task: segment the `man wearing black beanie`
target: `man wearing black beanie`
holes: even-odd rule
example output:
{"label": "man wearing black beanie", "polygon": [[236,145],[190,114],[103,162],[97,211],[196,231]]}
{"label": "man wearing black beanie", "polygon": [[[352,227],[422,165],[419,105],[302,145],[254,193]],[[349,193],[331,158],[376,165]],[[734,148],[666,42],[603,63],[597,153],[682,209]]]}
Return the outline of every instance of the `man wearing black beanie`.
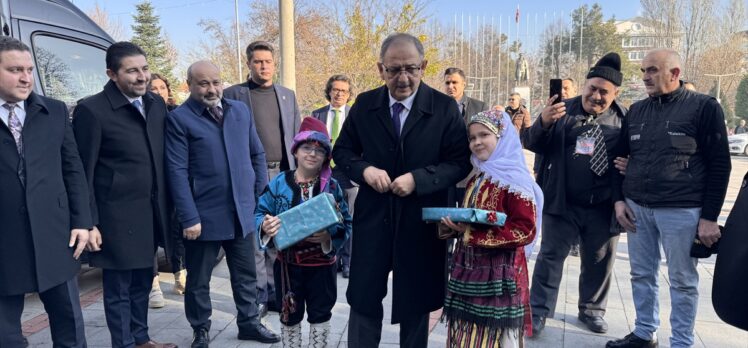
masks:
{"label": "man wearing black beanie", "polygon": [[613,217],[612,185],[611,176],[614,170],[611,151],[618,139],[621,125],[626,109],[615,101],[623,79],[619,54],[609,52],[589,70],[581,95],[555,104],[561,96],[551,96],[537,121],[523,134],[523,141],[526,148],[543,157],[536,179],[545,194],[541,247],[534,269],[530,299],[533,317],[533,335],[539,334],[544,328],[546,318],[554,315],[564,262],[572,245],[580,240],[581,273],[579,286],[578,317],[592,332],[607,333],[608,326],[604,318],[619,232],[610,225]]}

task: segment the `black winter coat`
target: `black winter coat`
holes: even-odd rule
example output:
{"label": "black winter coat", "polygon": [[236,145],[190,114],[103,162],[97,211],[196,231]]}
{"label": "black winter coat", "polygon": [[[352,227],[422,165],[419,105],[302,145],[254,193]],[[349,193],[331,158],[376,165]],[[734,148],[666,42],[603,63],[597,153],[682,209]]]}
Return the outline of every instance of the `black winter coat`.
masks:
{"label": "black winter coat", "polygon": [[712,292],[712,301],[716,312],[722,320],[744,330],[748,330],[748,297],[744,295],[748,286],[748,272],[745,271],[748,264],[748,173],[745,174],[738,196],[726,222],[723,236],[719,242],[719,252],[716,259]]}
{"label": "black winter coat", "polygon": [[[565,140],[568,132],[573,126],[573,118],[569,115],[579,115],[584,114],[581,95],[564,101],[566,108],[566,115],[559,119],[547,130],[543,129],[540,116],[531,127],[526,129],[522,134],[523,144],[527,149],[542,157],[536,180],[544,194],[544,201],[543,214],[562,215],[566,213],[567,199],[566,185],[567,181],[566,174],[567,158],[565,154]],[[627,110],[615,101],[609,106],[624,120]],[[606,175],[610,176],[615,170],[613,166],[613,157],[609,156],[609,171]],[[609,154],[613,153],[612,145],[608,150]]]}
{"label": "black winter coat", "polygon": [[164,141],[166,106],[162,98],[148,91],[143,97],[146,113],[145,119],[120,91],[113,82],[109,80],[103,91],[80,102],[75,109],[73,119],[75,134],[88,182],[93,220],[101,232],[103,241],[102,251],[90,253],[90,264],[95,267],[124,270],[152,267],[154,255],[157,245],[170,248],[170,213],[173,209],[168,196],[164,168]]}
{"label": "black winter coat", "polygon": [[[347,292],[348,302],[354,310],[371,317],[382,317],[382,301],[387,290],[388,272],[393,271],[393,297],[392,320],[395,324],[407,318],[428,313],[442,307],[444,299],[445,281],[444,273],[446,248],[445,241],[437,239],[436,224],[426,224],[421,219],[421,208],[447,205],[447,190],[467,175],[471,168],[466,129],[454,99],[421,83],[398,142],[391,119],[388,88],[384,86],[361,94],[346,119],[333,151],[333,155],[336,165],[341,167],[352,180],[361,184],[355,204],[353,223],[354,232],[350,282]],[[409,196],[401,198],[389,192],[380,194],[363,180],[363,171],[370,166],[385,170],[392,180],[410,171],[415,179],[415,191]]]}
{"label": "black winter coat", "polygon": [[22,186],[18,176],[19,157],[14,139],[5,123],[0,122],[0,220],[2,224],[0,231],[0,296],[17,295],[32,292],[42,292],[75,277],[81,264],[73,258],[73,249],[68,247],[71,229],[77,228],[88,229],[92,227],[85,177],[70,123],[66,105],[62,102],[31,93],[25,103],[26,116],[22,132],[24,150],[26,185]]}

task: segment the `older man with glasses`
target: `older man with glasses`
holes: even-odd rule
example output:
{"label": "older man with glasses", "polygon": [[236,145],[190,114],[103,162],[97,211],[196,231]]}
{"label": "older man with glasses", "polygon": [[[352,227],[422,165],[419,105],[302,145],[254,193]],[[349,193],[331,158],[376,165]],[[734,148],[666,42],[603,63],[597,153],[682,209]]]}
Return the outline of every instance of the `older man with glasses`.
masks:
{"label": "older man with glasses", "polygon": [[447,201],[447,190],[467,175],[471,168],[466,128],[454,99],[420,82],[427,64],[422,43],[410,34],[398,33],[389,36],[383,43],[377,68],[386,85],[361,94],[351,109],[333,149],[334,162],[354,181],[361,183],[354,222],[353,255],[347,299],[351,307],[348,335],[349,346],[358,348],[377,347],[380,341],[384,312],[382,301],[386,295],[389,275],[392,271],[392,322],[400,325],[400,346],[405,347],[426,347],[428,338],[428,313],[443,306],[444,294],[445,241],[438,239],[435,226],[426,224],[420,219],[422,207],[443,206]]}

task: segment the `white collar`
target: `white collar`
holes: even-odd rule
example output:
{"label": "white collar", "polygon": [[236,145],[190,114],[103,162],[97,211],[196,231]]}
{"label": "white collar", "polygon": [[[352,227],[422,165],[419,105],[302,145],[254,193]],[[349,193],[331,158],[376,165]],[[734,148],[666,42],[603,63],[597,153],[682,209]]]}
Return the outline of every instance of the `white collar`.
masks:
{"label": "white collar", "polygon": [[329,104],[329,111],[338,110],[344,113],[345,112],[346,104],[345,104],[338,108],[333,107],[332,104]]}
{"label": "white collar", "polygon": [[141,108],[142,106],[144,109],[144,104],[141,96],[134,98],[132,98],[128,96],[118,88],[118,89],[123,96],[127,99],[130,104],[132,104],[135,100],[139,100],[141,104]]}
{"label": "white collar", "polygon": [[391,107],[396,103],[400,103],[404,106],[405,110],[411,110],[414,102],[414,100],[418,90],[416,90],[413,94],[401,101],[399,101],[393,98],[391,94],[388,93],[389,101],[389,106]]}
{"label": "white collar", "polygon": [[[15,103],[21,110],[25,112],[25,100],[23,100]],[[3,104],[10,103],[5,100],[1,98],[0,99],[0,106],[5,105]]]}

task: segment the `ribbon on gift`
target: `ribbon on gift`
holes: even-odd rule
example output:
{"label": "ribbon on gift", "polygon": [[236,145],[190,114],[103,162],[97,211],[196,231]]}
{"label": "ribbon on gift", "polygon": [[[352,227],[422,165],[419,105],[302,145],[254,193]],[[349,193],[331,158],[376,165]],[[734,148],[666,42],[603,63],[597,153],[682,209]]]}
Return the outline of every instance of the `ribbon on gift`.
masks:
{"label": "ribbon on gift", "polygon": [[500,212],[471,208],[449,208],[440,207],[436,208],[422,208],[422,220],[429,222],[439,222],[443,217],[448,217],[454,222],[472,223],[499,226],[503,226],[506,220],[506,214]]}

